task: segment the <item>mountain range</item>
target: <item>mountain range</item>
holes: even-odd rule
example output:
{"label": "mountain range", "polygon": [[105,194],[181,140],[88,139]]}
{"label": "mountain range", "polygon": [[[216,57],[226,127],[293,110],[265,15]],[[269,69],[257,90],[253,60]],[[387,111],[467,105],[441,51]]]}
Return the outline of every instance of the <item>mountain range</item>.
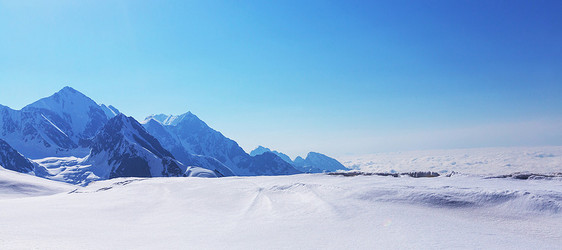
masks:
{"label": "mountain range", "polygon": [[224,165],[223,170],[228,173],[236,173],[236,175],[268,175],[291,174],[300,173],[292,165],[276,159],[278,157],[266,156],[251,156],[244,151],[236,142],[226,137],[219,132],[211,128],[191,112],[177,116],[155,115],[147,117],[143,123],[148,132],[164,143],[165,147],[182,161],[186,162],[190,162],[189,155],[202,155],[214,158]]}
{"label": "mountain range", "polygon": [[290,164],[298,170],[305,173],[311,173],[334,172],[340,170],[350,170],[347,168],[337,160],[320,153],[314,152],[309,152],[304,160],[301,156],[297,156],[294,161],[287,155],[283,153],[261,146],[259,146],[251,152],[250,155],[255,157],[260,155],[269,153],[274,154],[286,162]]}
{"label": "mountain range", "polygon": [[280,175],[296,174],[304,172],[313,172],[334,171],[340,169],[339,162],[322,154],[311,153],[304,159],[291,161],[289,157],[279,152],[267,150],[259,153],[248,154],[237,143],[210,127],[191,112],[176,116],[162,114],[150,116],[140,123],[136,120],[123,114],[115,107],[98,103],[71,87],[65,87],[56,93],[26,106],[19,111],[0,105],[0,166],[14,171],[32,174],[45,178],[77,184],[85,184],[96,180],[123,177],[157,177],[180,176],[218,177],[231,176]]}

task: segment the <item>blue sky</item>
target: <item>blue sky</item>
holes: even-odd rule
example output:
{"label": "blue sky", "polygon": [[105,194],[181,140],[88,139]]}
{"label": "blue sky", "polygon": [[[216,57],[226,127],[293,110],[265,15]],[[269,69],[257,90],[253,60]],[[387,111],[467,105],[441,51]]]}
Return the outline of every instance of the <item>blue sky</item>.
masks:
{"label": "blue sky", "polygon": [[227,136],[238,141],[247,151],[262,144],[294,156],[317,150],[334,156],[387,151],[451,148],[506,146],[562,145],[562,1],[552,1],[139,1],[0,1],[0,103],[18,109],[67,85],[72,86],[100,103],[111,104],[139,120],[152,113],[179,114],[190,111]]}

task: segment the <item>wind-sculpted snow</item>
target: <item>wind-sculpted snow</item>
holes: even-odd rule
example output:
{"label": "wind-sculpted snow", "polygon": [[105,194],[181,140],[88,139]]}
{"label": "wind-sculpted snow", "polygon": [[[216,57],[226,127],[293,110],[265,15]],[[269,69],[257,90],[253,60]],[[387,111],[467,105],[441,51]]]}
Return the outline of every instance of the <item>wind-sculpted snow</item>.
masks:
{"label": "wind-sculpted snow", "polygon": [[[530,183],[496,182],[487,182],[477,177],[460,177],[442,177],[434,182],[442,185],[436,185],[432,182],[429,186],[417,185],[411,185],[407,183],[410,180],[398,180],[394,185],[382,186],[376,189],[359,193],[357,198],[372,201],[394,202],[408,204],[416,204],[431,207],[485,209],[492,210],[498,212],[523,213],[521,214],[536,213],[558,214],[562,212],[562,189],[556,191],[556,188],[549,190],[529,190],[521,189],[518,185],[525,186]],[[553,183],[531,183],[542,185],[562,188],[562,182],[555,182]],[[462,181],[469,179],[475,183],[461,185],[453,182]],[[502,184],[507,186],[502,188]],[[494,185],[494,189],[489,187]]]}
{"label": "wind-sculpted snow", "polygon": [[[369,176],[346,177],[317,174],[262,177],[190,178],[121,178],[94,182],[87,186],[61,190],[58,195],[18,199],[0,200],[0,240],[3,248],[76,249],[137,249],[182,249],[186,247],[196,249],[444,249],[557,249],[562,239],[561,223],[562,181],[551,180],[488,179],[473,176],[459,175],[424,178]],[[77,223],[84,226],[76,231]]]}
{"label": "wind-sculpted snow", "polygon": [[76,188],[72,185],[48,180],[42,178],[5,169],[0,166],[0,200],[4,199],[51,195],[66,192],[67,192]]}

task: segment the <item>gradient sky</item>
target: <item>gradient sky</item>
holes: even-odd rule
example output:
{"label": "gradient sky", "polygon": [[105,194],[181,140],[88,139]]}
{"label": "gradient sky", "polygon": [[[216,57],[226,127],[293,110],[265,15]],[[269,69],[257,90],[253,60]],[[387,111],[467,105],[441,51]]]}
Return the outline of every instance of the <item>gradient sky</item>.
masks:
{"label": "gradient sky", "polygon": [[261,144],[293,156],[317,151],[336,156],[387,151],[502,146],[562,145],[562,1],[223,1],[0,1],[0,103],[18,109],[67,85],[79,90],[99,103],[112,104],[126,114],[141,120],[151,113],[179,114],[192,111],[211,126],[236,141],[247,151]]}

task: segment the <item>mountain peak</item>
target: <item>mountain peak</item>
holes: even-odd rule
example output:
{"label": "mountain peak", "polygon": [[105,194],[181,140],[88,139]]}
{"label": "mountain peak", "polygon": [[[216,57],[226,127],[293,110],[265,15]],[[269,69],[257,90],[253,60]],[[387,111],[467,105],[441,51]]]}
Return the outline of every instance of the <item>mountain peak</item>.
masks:
{"label": "mountain peak", "polygon": [[192,116],[194,116],[191,112],[187,111],[189,112],[179,115],[169,115],[163,123],[165,125],[170,125],[174,126],[178,124],[183,121],[183,120],[188,119]]}
{"label": "mountain peak", "polygon": [[301,170],[305,172],[324,172],[322,171],[334,172],[338,170],[347,170],[347,168],[335,159],[320,153],[314,152],[309,152],[305,160],[300,156],[296,158],[294,162],[297,167]]}
{"label": "mountain peak", "polygon": [[146,117],[142,123],[144,124],[150,121],[150,120],[154,120],[162,124],[170,115],[162,114],[163,113],[159,114],[151,114],[150,116]]}
{"label": "mountain peak", "polygon": [[119,113],[114,117],[110,119],[109,120],[106,125],[105,127],[109,126],[112,127],[122,127],[126,125],[127,124],[131,124],[131,120],[129,120],[134,118],[128,117],[122,113]]}
{"label": "mountain peak", "polygon": [[320,156],[326,156],[326,155],[316,152],[310,152],[307,154],[307,158],[311,157]]}
{"label": "mountain peak", "polygon": [[271,152],[272,151],[268,148],[264,147],[260,145],[259,146],[250,152],[250,156],[255,156],[260,155],[267,152]]}
{"label": "mountain peak", "polygon": [[79,102],[91,104],[91,103],[95,103],[92,99],[87,96],[79,91],[71,87],[67,86],[66,86],[62,88],[62,89],[50,96],[42,99],[38,101],[51,99],[59,103],[67,101],[72,102]]}
{"label": "mountain peak", "polygon": [[88,109],[92,106],[98,106],[97,103],[87,96],[80,92],[72,88],[67,86],[50,96],[41,99],[24,107],[23,109],[46,109],[52,111],[56,113],[65,111],[68,112],[79,109]]}
{"label": "mountain peak", "polygon": [[50,96],[43,98],[24,107],[21,111],[38,114],[41,119],[44,119],[58,130],[62,132],[76,144],[84,145],[86,139],[93,137],[100,127],[101,128],[108,118],[100,106],[90,98],[78,91],[68,86]]}
{"label": "mountain peak", "polygon": [[73,88],[69,86],[67,86],[63,87],[60,91],[57,92],[61,92],[65,93],[63,92],[76,93],[80,93],[80,92]]}
{"label": "mountain peak", "polygon": [[107,106],[104,104],[99,104],[100,108],[103,110],[106,115],[108,119],[110,119],[114,117],[120,113],[120,111],[113,106],[111,105]]}
{"label": "mountain peak", "polygon": [[195,115],[189,111],[185,113],[180,115],[155,114],[151,115],[145,118],[145,120],[141,123],[145,124],[151,119],[156,121],[162,124],[163,125],[175,126],[185,121],[197,121],[201,123],[205,123],[201,120]]}

